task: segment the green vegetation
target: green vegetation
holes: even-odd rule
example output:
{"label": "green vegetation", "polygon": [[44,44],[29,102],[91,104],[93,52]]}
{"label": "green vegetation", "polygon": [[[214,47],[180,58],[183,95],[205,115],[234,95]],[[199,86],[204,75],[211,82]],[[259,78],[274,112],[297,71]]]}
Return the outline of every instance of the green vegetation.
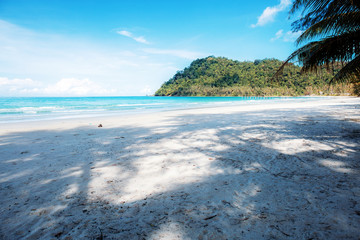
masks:
{"label": "green vegetation", "polygon": [[283,63],[279,60],[273,59],[256,60],[253,62],[247,61],[243,62],[235,61],[226,58],[210,56],[206,58],[194,60],[190,66],[181,71],[177,72],[171,79],[163,84],[160,89],[156,91],[155,96],[280,96],[317,95],[346,95],[351,92],[351,86],[348,84],[340,83],[330,86],[329,82],[338,71],[341,68],[339,64],[334,64],[331,70],[321,69],[317,74],[313,73],[309,74],[301,74],[301,68],[293,64],[289,63],[277,80],[272,79],[275,73]]}
{"label": "green vegetation", "polygon": [[301,18],[293,23],[293,31],[304,31],[297,40],[297,44],[305,43],[312,40],[291,54],[280,69],[279,73],[290,60],[297,59],[303,66],[302,70],[306,72],[312,71],[316,71],[323,66],[329,66],[338,61],[342,62],[344,66],[338,72],[331,81],[338,82],[342,82],[347,81],[353,84],[355,93],[360,96],[360,0],[294,0],[290,14],[294,14],[300,10],[302,11]]}

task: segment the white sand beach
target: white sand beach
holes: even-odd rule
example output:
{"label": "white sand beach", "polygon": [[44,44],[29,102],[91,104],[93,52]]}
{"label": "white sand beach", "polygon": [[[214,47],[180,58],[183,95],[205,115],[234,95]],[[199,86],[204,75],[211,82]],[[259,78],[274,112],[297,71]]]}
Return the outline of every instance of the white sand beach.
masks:
{"label": "white sand beach", "polygon": [[283,102],[182,110],[124,116],[114,116],[1,124],[0,131],[0,239],[237,239],[359,239],[360,229],[360,98],[346,97],[332,97],[306,102]]}

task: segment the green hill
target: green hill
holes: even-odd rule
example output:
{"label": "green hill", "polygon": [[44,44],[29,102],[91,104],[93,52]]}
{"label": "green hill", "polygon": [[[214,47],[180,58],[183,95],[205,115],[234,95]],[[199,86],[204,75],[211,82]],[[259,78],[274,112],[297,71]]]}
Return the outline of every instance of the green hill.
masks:
{"label": "green hill", "polygon": [[271,79],[282,63],[280,60],[273,59],[255,60],[254,62],[246,61],[243,62],[231,60],[226,58],[209,56],[209,57],[193,61],[190,66],[181,71],[177,72],[173,77],[162,85],[155,93],[156,96],[278,96],[317,95],[348,95],[351,91],[351,87],[346,84],[328,85],[332,75],[338,71],[339,67],[333,66],[329,69],[324,69],[320,72],[316,74],[301,74],[301,68],[293,64],[289,64],[285,69],[282,76],[276,80]]}

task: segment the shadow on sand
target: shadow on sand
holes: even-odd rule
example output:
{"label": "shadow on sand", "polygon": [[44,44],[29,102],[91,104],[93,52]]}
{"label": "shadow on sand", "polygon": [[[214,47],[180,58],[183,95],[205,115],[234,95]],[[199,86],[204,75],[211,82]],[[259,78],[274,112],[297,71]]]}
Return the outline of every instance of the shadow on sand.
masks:
{"label": "shadow on sand", "polygon": [[360,124],[344,117],[328,116],[326,112],[310,110],[306,114],[284,110],[276,111],[251,112],[225,115],[219,114],[184,115],[165,119],[146,126],[123,125],[117,128],[100,128],[88,127],[59,131],[39,131],[15,133],[0,137],[0,147],[1,239],[355,239],[360,236],[360,184],[359,178],[360,142]]}

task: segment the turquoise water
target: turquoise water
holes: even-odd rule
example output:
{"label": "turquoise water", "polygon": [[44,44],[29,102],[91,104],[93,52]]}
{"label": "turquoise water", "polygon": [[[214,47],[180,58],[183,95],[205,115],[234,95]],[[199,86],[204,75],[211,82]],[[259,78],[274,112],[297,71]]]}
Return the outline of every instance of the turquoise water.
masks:
{"label": "turquoise water", "polygon": [[27,121],[47,119],[71,118],[85,116],[117,114],[126,114],[176,109],[192,108],[210,106],[236,104],[252,104],[261,101],[277,101],[299,99],[299,98],[260,97],[19,97],[13,98],[0,98],[0,122]]}

